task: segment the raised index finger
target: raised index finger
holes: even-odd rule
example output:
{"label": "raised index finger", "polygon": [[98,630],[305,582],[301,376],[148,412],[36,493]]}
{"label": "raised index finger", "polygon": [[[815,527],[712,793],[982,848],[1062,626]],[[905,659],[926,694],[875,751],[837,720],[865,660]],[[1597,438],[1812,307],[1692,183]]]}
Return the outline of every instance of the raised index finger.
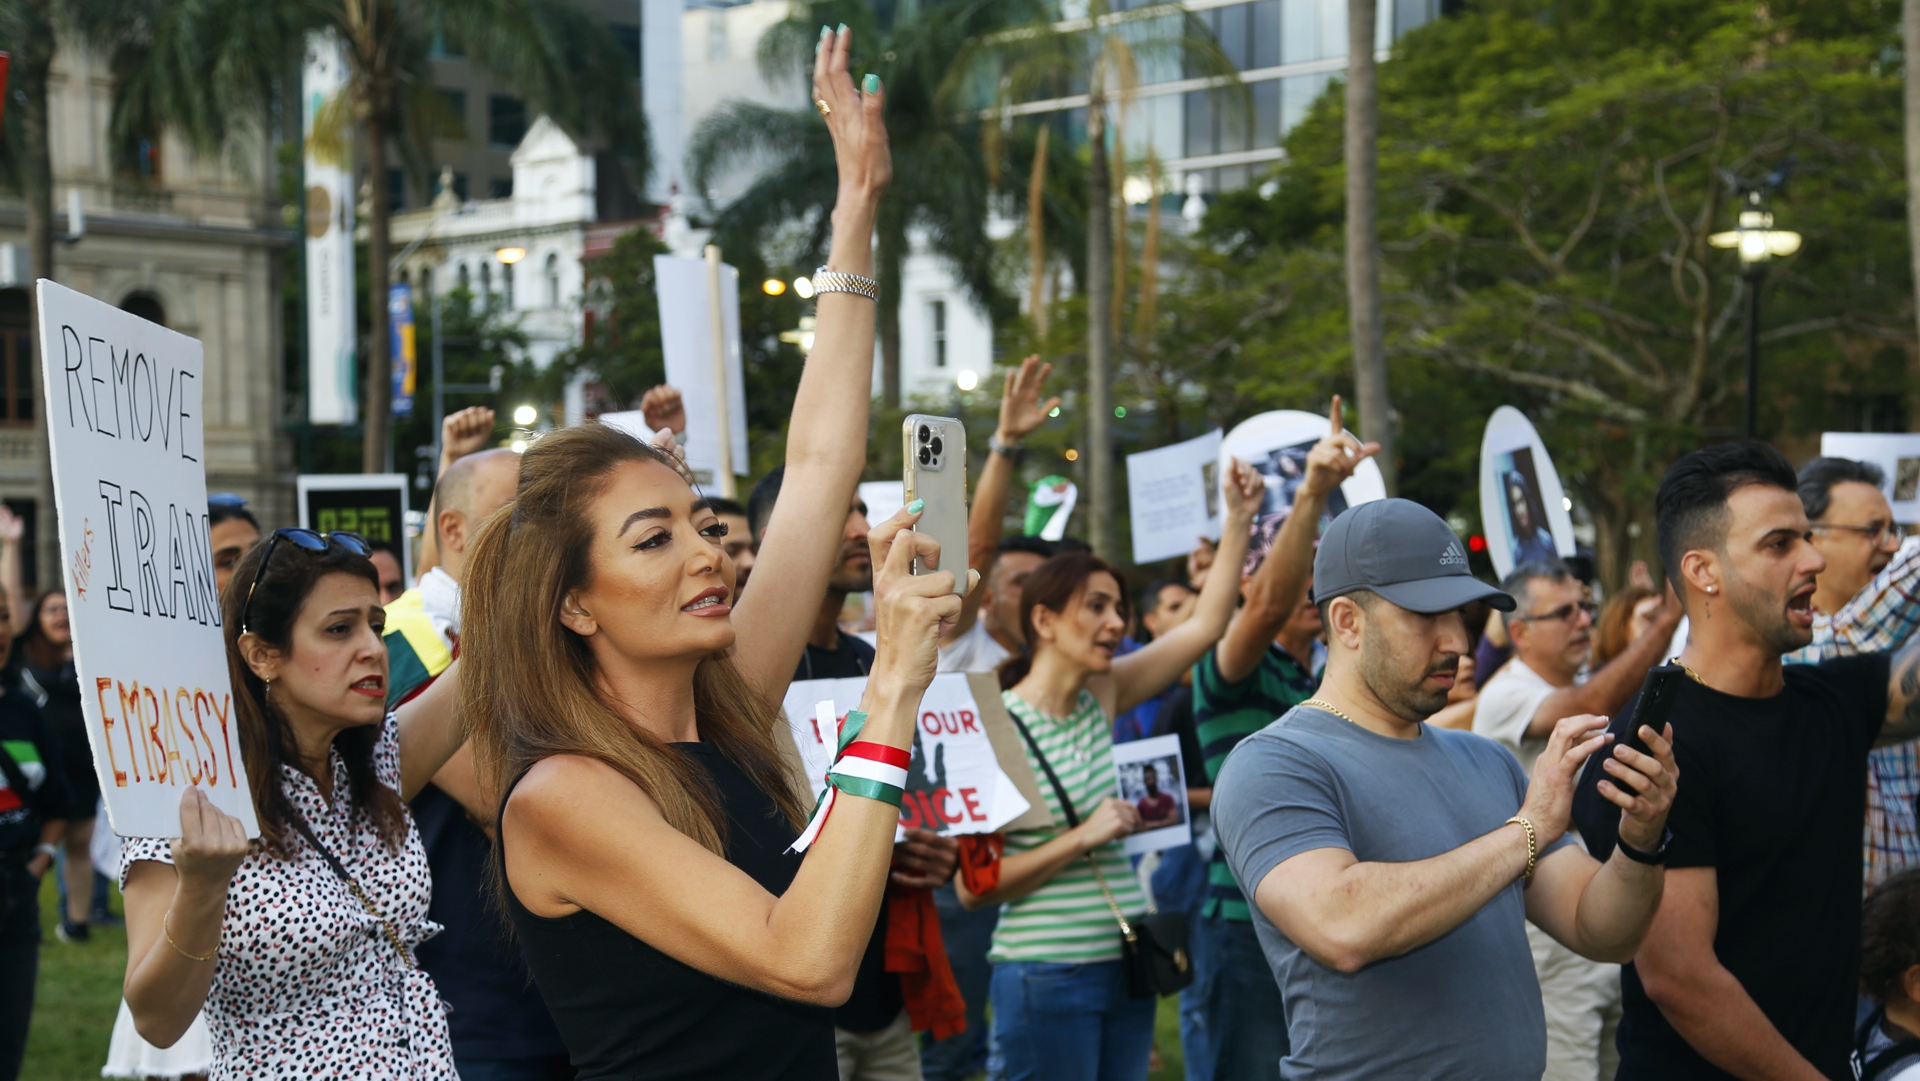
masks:
{"label": "raised index finger", "polygon": [[1343,420],[1341,408],[1341,396],[1336,394],[1332,396],[1329,416],[1330,424],[1330,435],[1337,438],[1343,433]]}

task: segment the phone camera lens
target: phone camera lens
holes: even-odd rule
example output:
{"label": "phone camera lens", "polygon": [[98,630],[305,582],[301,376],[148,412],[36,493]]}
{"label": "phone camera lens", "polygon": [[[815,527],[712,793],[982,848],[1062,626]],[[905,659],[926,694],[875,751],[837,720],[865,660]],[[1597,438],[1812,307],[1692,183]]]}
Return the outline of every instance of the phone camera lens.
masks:
{"label": "phone camera lens", "polygon": [[943,452],[943,443],[940,438],[936,437],[931,440],[930,449],[935,456],[940,456]]}
{"label": "phone camera lens", "polygon": [[928,448],[923,447],[919,450],[918,459],[923,466],[931,463],[932,456]]}
{"label": "phone camera lens", "polygon": [[923,425],[919,429],[919,441],[923,444],[927,443],[931,437],[931,432],[929,426]]}

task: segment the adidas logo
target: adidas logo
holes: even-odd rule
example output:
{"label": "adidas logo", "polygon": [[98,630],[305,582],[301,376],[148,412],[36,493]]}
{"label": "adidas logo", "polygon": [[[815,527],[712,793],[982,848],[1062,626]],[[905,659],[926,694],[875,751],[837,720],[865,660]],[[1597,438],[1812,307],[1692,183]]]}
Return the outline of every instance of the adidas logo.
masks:
{"label": "adidas logo", "polygon": [[1467,558],[1457,541],[1451,542],[1439,560],[1440,566],[1456,565],[1465,566],[1468,562]]}

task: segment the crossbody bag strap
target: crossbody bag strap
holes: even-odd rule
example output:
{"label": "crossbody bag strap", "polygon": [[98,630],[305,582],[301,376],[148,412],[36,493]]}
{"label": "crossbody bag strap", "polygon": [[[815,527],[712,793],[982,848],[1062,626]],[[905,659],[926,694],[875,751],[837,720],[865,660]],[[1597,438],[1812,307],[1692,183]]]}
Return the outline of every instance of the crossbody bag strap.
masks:
{"label": "crossbody bag strap", "polygon": [[348,871],[343,864],[317,837],[298,809],[289,806],[289,820],[294,827],[315,850],[320,853],[332,870],[348,887],[368,914],[374,917],[381,925],[389,942],[407,967],[414,967],[413,960],[406,950],[396,928],[374,905],[353,876]]}
{"label": "crossbody bag strap", "polygon": [[[1015,710],[1008,709],[1007,714],[1025,741],[1051,785],[1071,828],[1076,828],[1080,823],[1076,810],[1063,785],[1032,734]],[[1135,939],[1135,932],[1119,906],[1092,853],[1086,853],[1085,858],[1126,940],[1132,943]]]}

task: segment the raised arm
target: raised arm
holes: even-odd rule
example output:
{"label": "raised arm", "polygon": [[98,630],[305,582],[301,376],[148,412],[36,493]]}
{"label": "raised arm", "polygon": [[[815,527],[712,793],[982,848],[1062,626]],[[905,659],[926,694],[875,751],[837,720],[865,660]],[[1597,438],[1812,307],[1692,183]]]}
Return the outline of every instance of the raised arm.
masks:
{"label": "raised arm", "polygon": [[1878,745],[1887,745],[1920,737],[1920,637],[1916,637],[1896,651],[1891,658],[1885,721],[1878,738]]}
{"label": "raised arm", "polygon": [[[969,566],[981,569],[983,574],[993,566],[1003,531],[1006,504],[1016,469],[1014,454],[1024,439],[1041,425],[1061,400],[1056,396],[1042,403],[1038,397],[1052,366],[1031,355],[1006,376],[994,442],[1010,453],[991,450],[974,489],[968,523]],[[975,589],[966,596],[958,619],[948,630],[942,641],[951,641],[969,632],[975,622],[984,593]]]}
{"label": "raised arm", "polygon": [[[817,616],[866,456],[874,345],[875,303],[845,291],[818,295],[816,337],[796,394],[788,435],[785,479],[756,562],[753,589],[743,595],[733,621],[738,629],[735,664],[753,687],[774,698],[790,680]],[[872,230],[880,196],[892,176],[878,77],[866,76],[866,93],[857,92],[846,69],[851,33],[823,34],[814,69],[813,96],[824,106],[840,175],[828,268],[845,273],[872,276]]]}
{"label": "raised arm", "polygon": [[466,734],[456,712],[461,689],[460,661],[456,659],[431,685],[396,710],[399,744],[398,749],[403,799],[410,800],[429,782],[465,743]]}
{"label": "raised arm", "polygon": [[[657,805],[635,785],[599,761],[562,755],[538,763],[506,802],[507,872],[516,896],[534,912],[551,917],[586,908],[676,959],[718,978],[783,997],[827,1006],[845,1001],[874,926],[887,878],[898,811],[891,804],[842,792],[789,888],[775,897],[734,866],[667,824]],[[859,739],[904,752],[911,742],[921,696],[934,674],[940,620],[953,618],[961,604],[949,572],[913,576],[911,558],[932,556],[938,545],[927,535],[904,529],[919,517],[903,511],[872,532],[880,644],[860,707],[869,714]]]}
{"label": "raised arm", "polygon": [[1287,620],[1303,601],[1311,574],[1317,528],[1329,497],[1365,460],[1379,451],[1379,443],[1362,444],[1343,429],[1340,396],[1333,396],[1330,413],[1331,434],[1317,442],[1308,454],[1305,479],[1297,490],[1292,507],[1261,567],[1241,586],[1245,602],[1216,647],[1216,662],[1222,681],[1233,685],[1251,675]]}
{"label": "raised arm", "polygon": [[[1318,848],[1287,858],[1264,874],[1254,892],[1254,901],[1277,928],[1318,962],[1350,974],[1371,963],[1410,952],[1460,925],[1527,871],[1529,847],[1525,829],[1510,822],[1437,857],[1405,863],[1361,862],[1347,848]],[[1590,717],[1557,727],[1538,763],[1519,815],[1533,824],[1539,851],[1543,852],[1564,834],[1570,818],[1574,781],[1581,763],[1606,742],[1604,723]]]}
{"label": "raised arm", "polygon": [[1543,701],[1528,724],[1526,735],[1530,738],[1542,738],[1564,717],[1580,714],[1611,715],[1628,701],[1641,686],[1649,669],[1661,663],[1684,611],[1669,582],[1662,603],[1650,627],[1585,682],[1556,690]]}
{"label": "raised arm", "polygon": [[25,592],[22,565],[22,545],[26,542],[24,521],[3,505],[0,505],[0,591],[3,591],[10,610],[11,625],[7,630],[9,637],[13,638],[25,633],[31,621],[31,608]]}
{"label": "raised arm", "polygon": [[[442,422],[441,449],[435,478],[443,476],[454,461],[484,448],[494,429],[495,413],[490,407],[475,406],[460,410],[445,417]],[[421,542],[420,557],[415,567],[416,579],[439,564],[438,549],[438,511],[437,494],[430,500]]]}
{"label": "raised arm", "polygon": [[1239,590],[1240,570],[1249,543],[1252,519],[1264,495],[1264,481],[1251,467],[1235,458],[1228,469],[1225,495],[1227,511],[1214,568],[1201,590],[1192,615],[1187,620],[1140,649],[1114,660],[1112,670],[1112,702],[1102,702],[1114,717],[1171,686],[1219,640],[1233,614]]}

